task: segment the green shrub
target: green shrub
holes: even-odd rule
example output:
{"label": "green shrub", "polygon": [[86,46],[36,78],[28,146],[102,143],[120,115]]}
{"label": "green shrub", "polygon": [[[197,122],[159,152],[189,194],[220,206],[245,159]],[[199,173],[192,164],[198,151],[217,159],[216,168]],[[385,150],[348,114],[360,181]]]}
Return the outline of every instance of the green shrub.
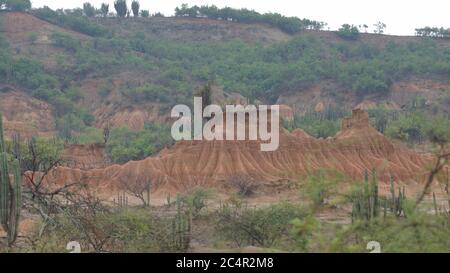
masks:
{"label": "green shrub", "polygon": [[35,44],[35,42],[36,42],[38,38],[38,34],[35,32],[31,32],[27,33],[27,39],[30,44]]}
{"label": "green shrub", "polygon": [[335,136],[340,129],[340,119],[344,117],[349,114],[347,112],[336,108],[328,108],[321,112],[309,111],[303,115],[295,115],[293,122],[284,122],[284,125],[291,131],[295,129],[300,128],[304,130],[308,134],[317,138],[326,138]]}
{"label": "green shrub", "polygon": [[75,141],[75,136],[84,129],[85,129],[85,124],[82,119],[73,114],[66,114],[68,115],[64,115],[56,120],[56,127],[58,131],[59,137],[66,141],[70,141],[71,142]]}
{"label": "green shrub", "polygon": [[124,163],[133,160],[140,160],[158,152],[166,146],[173,142],[170,132],[170,128],[163,125],[147,124],[143,131],[133,131],[126,127],[116,127],[111,130],[110,138],[107,145],[107,153],[114,162],[119,163]]}
{"label": "green shrub", "polygon": [[76,136],[76,143],[81,144],[92,144],[103,143],[104,141],[103,134],[103,130],[93,127],[86,127],[77,135]]}
{"label": "green shrub", "polygon": [[133,102],[150,101],[161,102],[166,103],[171,101],[169,89],[163,85],[145,84],[145,85],[127,90],[122,91],[122,95],[123,94],[129,97]]}
{"label": "green shrub", "polygon": [[211,197],[212,194],[210,190],[204,188],[198,187],[196,187],[183,196],[182,197],[182,201],[187,207],[192,214],[194,218],[199,216],[202,210],[206,208],[207,204],[207,200]]}
{"label": "green shrub", "polygon": [[147,10],[142,10],[141,12],[141,16],[144,18],[148,18],[150,15],[149,11]]}
{"label": "green shrub", "polygon": [[284,203],[283,204],[273,205],[266,208],[249,208],[243,205],[229,204],[225,204],[217,211],[215,228],[217,233],[224,237],[224,239],[231,241],[239,247],[246,246],[272,247],[284,237],[290,235],[291,222],[295,219],[302,218],[306,215],[299,207],[290,204]]}
{"label": "green shrub", "polygon": [[55,46],[61,47],[74,52],[78,50],[81,46],[81,42],[79,40],[74,38],[69,34],[61,32],[53,32],[50,36],[50,38],[52,42]]}
{"label": "green shrub", "polygon": [[354,40],[358,39],[359,35],[359,30],[357,26],[347,24],[343,24],[339,29],[337,33],[339,37],[349,40]]}
{"label": "green shrub", "polygon": [[427,123],[426,116],[422,113],[413,113],[409,115],[402,115],[398,117],[398,119],[391,122],[386,129],[386,133],[389,137],[412,143],[422,143],[425,139],[425,135]]}
{"label": "green shrub", "polygon": [[306,183],[303,192],[306,197],[311,200],[314,207],[319,207],[324,205],[330,202],[331,198],[335,197],[338,193],[339,182],[340,183],[344,182],[344,176],[340,173],[335,171],[331,171],[319,170],[306,178]]}

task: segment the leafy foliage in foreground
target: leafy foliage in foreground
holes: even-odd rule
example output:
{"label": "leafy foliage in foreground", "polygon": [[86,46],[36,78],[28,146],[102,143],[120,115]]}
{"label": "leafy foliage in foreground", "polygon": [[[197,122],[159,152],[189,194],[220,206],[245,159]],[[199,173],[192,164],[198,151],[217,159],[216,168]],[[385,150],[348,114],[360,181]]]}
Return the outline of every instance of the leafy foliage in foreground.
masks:
{"label": "leafy foliage in foreground", "polygon": [[450,235],[448,231],[449,220],[448,216],[436,216],[423,214],[408,215],[408,218],[389,218],[384,220],[380,219],[372,222],[359,222],[340,230],[333,242],[330,251],[335,252],[369,252],[366,248],[369,241],[378,241],[381,245],[381,251],[389,253],[423,253],[446,252],[450,251]]}

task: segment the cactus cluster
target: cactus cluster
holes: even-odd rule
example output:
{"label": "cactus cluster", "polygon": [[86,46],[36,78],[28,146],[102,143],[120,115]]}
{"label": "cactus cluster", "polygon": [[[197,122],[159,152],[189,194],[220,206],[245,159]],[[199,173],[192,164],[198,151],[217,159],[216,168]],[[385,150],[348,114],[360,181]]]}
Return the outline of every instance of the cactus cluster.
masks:
{"label": "cactus cluster", "polygon": [[372,171],[372,178],[370,183],[369,180],[369,175],[367,170],[364,171],[364,183],[362,189],[355,192],[352,197],[352,201],[353,205],[352,210],[352,221],[359,220],[372,220],[380,215],[380,210],[383,209],[383,216],[386,217],[388,212],[388,207],[391,213],[397,217],[405,216],[405,206],[406,198],[405,187],[402,191],[399,187],[397,196],[396,194],[393,176],[390,180],[390,195],[383,199],[379,196],[377,176],[375,170]]}
{"label": "cactus cluster", "polygon": [[122,209],[126,209],[128,206],[128,197],[127,197],[125,192],[122,192],[117,194],[117,199],[118,200],[114,199],[114,203],[118,208]]}
{"label": "cactus cluster", "polygon": [[450,216],[450,211],[445,208],[445,206],[440,206],[438,205],[436,195],[434,191],[433,194],[433,205],[435,213],[435,215],[440,216],[438,215],[446,216]]}
{"label": "cactus cluster", "polygon": [[402,191],[399,187],[398,190],[398,195],[396,196],[394,184],[394,179],[392,176],[390,180],[390,185],[391,199],[389,200],[391,212],[397,217],[403,216],[407,216],[405,214],[404,206],[407,198],[406,197],[405,187],[404,186]]}
{"label": "cactus cluster", "polygon": [[[20,165],[21,152],[20,151],[20,138],[17,134],[13,138],[13,159],[12,164],[9,164],[5,146],[2,119],[1,113],[0,116],[0,222],[2,227],[7,234],[7,242],[10,247],[16,241],[18,233],[20,213],[22,204],[22,179]],[[11,181],[11,174],[13,177],[13,181]]]}
{"label": "cactus cluster", "polygon": [[175,216],[172,222],[171,243],[172,244],[171,248],[178,251],[184,251],[188,249],[190,244],[191,224],[191,218],[190,213],[182,210],[182,203],[180,195],[177,195],[176,201],[177,211]]}
{"label": "cactus cluster", "polygon": [[354,193],[352,197],[353,208],[352,209],[352,221],[357,220],[370,220],[378,216],[380,209],[379,200],[377,175],[375,170],[372,171],[372,178],[370,183],[369,180],[369,175],[367,170],[365,170],[364,175],[364,183],[362,189]]}

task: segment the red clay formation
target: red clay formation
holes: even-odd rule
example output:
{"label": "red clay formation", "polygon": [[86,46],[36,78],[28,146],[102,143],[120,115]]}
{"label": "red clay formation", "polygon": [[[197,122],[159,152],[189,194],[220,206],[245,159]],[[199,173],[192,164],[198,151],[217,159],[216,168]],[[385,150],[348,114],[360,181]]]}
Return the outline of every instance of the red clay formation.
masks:
{"label": "red clay formation", "polygon": [[361,179],[364,171],[376,170],[380,181],[387,182],[391,176],[407,185],[422,183],[427,175],[427,168],[434,158],[430,155],[421,155],[400,144],[394,144],[369,125],[368,113],[356,108],[351,118],[343,119],[342,129],[334,138],[315,139],[299,129],[291,133],[281,128],[279,150],[272,152],[260,152],[259,143],[254,141],[180,141],[170,148],[162,151],[159,155],[140,161],[133,161],[123,165],[113,165],[106,168],[86,170],[59,167],[52,172],[48,179],[61,183],[84,182],[106,192],[113,192],[120,189],[123,183],[139,181],[143,182],[152,181],[153,189],[158,193],[183,191],[199,186],[223,189],[227,188],[227,181],[236,174],[248,176],[262,185],[270,187],[285,186],[289,183],[316,170],[323,169],[335,170],[341,172],[351,179]]}

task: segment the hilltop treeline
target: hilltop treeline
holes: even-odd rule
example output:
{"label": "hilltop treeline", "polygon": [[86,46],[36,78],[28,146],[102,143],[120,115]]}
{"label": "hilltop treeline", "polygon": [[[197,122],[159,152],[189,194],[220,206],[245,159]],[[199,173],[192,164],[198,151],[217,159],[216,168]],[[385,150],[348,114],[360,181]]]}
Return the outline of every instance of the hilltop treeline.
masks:
{"label": "hilltop treeline", "polygon": [[416,36],[428,37],[443,38],[449,39],[450,37],[450,28],[436,27],[426,27],[422,28],[417,28],[416,31]]}
{"label": "hilltop treeline", "polygon": [[31,4],[30,0],[0,0],[0,10],[22,11],[23,11],[27,10],[31,8]]}
{"label": "hilltop treeline", "polygon": [[92,36],[106,36],[111,35],[111,31],[97,24],[87,21],[83,16],[83,12],[77,9],[71,10],[53,10],[46,6],[45,7],[32,10],[31,13],[39,18],[58,25],[70,28],[78,32],[86,34]]}
{"label": "hilltop treeline", "polygon": [[303,29],[310,29],[321,30],[325,25],[325,23],[307,19],[300,19],[296,17],[287,17],[277,13],[271,13],[261,14],[253,10],[243,9],[234,9],[229,7],[219,8],[215,5],[209,6],[194,6],[190,7],[186,4],[182,4],[181,8],[175,8],[175,15],[179,16],[197,18],[207,18],[219,20],[226,20],[244,23],[262,23],[271,25],[291,34],[297,33]]}

